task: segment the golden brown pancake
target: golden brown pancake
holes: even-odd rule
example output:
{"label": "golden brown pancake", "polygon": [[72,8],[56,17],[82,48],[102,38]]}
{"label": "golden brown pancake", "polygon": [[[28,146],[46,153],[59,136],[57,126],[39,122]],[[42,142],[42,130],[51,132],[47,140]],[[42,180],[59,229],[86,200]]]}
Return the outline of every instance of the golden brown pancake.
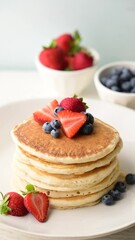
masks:
{"label": "golden brown pancake", "polygon": [[67,138],[64,133],[61,132],[60,138],[53,138],[51,135],[44,132],[41,125],[33,120],[34,119],[30,119],[25,122],[15,127],[12,133],[13,138],[16,144],[20,147],[25,151],[35,156],[46,160],[50,162],[54,162],[66,164],[77,163],[81,163],[86,162],[95,161],[105,156],[114,150],[119,141],[119,134],[114,128],[103,122],[95,118],[94,128],[94,132],[90,135],[77,135],[71,139]]}

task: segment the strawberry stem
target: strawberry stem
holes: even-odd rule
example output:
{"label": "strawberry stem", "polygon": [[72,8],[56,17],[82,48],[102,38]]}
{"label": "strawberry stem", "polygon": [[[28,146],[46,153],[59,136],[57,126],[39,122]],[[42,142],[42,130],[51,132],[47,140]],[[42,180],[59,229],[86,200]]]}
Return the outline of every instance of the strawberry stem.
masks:
{"label": "strawberry stem", "polygon": [[0,192],[0,193],[2,197],[2,201],[0,207],[0,214],[7,214],[12,210],[10,209],[12,208],[8,207],[9,199],[9,195],[4,196],[2,192]]}
{"label": "strawberry stem", "polygon": [[75,93],[73,96],[73,98],[77,98],[81,100],[85,107],[85,109],[88,109],[89,108],[87,104],[88,103],[83,102],[83,98],[82,97],[78,97]]}
{"label": "strawberry stem", "polygon": [[20,191],[22,192],[22,196],[23,194],[24,196],[30,193],[37,193],[39,191],[35,190],[35,187],[31,184],[27,184],[29,185],[26,185],[25,189],[28,191],[24,192],[26,191]]}

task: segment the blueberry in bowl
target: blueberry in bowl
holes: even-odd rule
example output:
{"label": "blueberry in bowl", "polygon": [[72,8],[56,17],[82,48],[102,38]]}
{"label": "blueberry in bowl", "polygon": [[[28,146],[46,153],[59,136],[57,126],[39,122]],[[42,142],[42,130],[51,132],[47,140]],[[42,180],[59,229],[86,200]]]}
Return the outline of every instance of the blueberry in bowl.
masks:
{"label": "blueberry in bowl", "polygon": [[106,101],[107,101],[123,105],[135,109],[135,62],[131,61],[119,61],[121,62],[116,62],[108,64],[100,68],[96,73],[94,77],[94,83],[100,98]]}

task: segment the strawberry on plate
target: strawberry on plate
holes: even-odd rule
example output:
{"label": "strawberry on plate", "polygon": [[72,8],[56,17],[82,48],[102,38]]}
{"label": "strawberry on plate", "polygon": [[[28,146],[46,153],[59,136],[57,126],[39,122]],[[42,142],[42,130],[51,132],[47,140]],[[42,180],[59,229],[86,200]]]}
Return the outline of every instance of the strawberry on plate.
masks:
{"label": "strawberry on plate", "polygon": [[42,124],[46,122],[50,122],[51,120],[56,119],[56,116],[54,114],[54,109],[58,106],[58,102],[55,98],[55,100],[51,101],[49,104],[33,113],[33,117],[35,121]]}
{"label": "strawberry on plate", "polygon": [[86,121],[87,118],[85,114],[83,113],[73,112],[68,110],[65,110],[58,112],[58,117],[61,123],[63,130],[68,138],[72,138],[79,130]]}
{"label": "strawberry on plate", "polygon": [[19,194],[15,192],[8,192],[4,197],[2,193],[1,192],[2,197],[2,201],[0,207],[0,214],[8,214],[14,216],[25,216],[28,212],[25,206],[24,205],[24,198]]}
{"label": "strawberry on plate", "polygon": [[29,184],[26,187],[27,193],[23,192],[24,195],[27,195],[24,198],[24,204],[28,211],[29,212],[40,222],[42,222],[46,221],[47,217],[48,210],[49,206],[49,201],[47,195],[44,193],[36,191],[33,185]]}
{"label": "strawberry on plate", "polygon": [[60,102],[60,106],[62,106],[65,110],[69,110],[75,112],[85,112],[88,107],[87,107],[86,103],[84,103],[82,98],[77,98],[76,94],[74,97],[69,97],[65,98]]}

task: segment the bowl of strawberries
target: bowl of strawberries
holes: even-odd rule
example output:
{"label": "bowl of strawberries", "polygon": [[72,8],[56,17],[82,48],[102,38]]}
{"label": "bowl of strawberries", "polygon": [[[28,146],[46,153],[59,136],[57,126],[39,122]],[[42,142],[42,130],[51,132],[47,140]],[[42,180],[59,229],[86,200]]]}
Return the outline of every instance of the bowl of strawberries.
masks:
{"label": "bowl of strawberries", "polygon": [[79,94],[87,87],[88,87],[93,78],[95,72],[99,61],[99,56],[98,52],[94,49],[89,49],[81,45],[81,39],[80,35],[77,30],[73,35],[69,34],[70,33],[63,34],[56,38],[50,43],[49,47],[45,47],[41,50],[36,59],[36,65],[38,70],[40,74],[44,85],[47,92],[53,93],[57,96],[62,96],[66,97],[67,96],[74,95],[74,93]]}

